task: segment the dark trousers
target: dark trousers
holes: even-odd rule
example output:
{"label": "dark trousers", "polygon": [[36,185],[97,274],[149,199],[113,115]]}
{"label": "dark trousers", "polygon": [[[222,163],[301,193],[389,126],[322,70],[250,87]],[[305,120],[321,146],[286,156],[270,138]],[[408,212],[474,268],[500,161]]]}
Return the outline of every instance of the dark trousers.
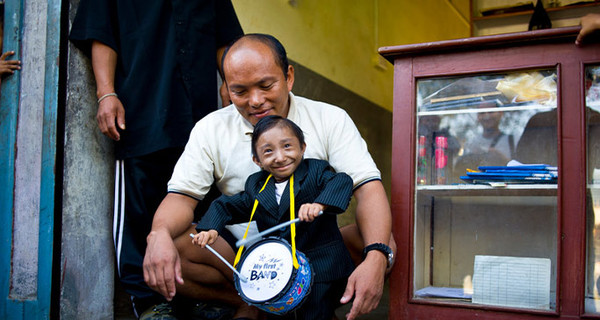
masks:
{"label": "dark trousers", "polygon": [[146,246],[146,238],[151,229],[153,217],[159,205],[167,193],[167,183],[172,175],[173,169],[179,157],[183,151],[183,148],[172,148],[163,150],[146,155],[117,161],[115,189],[115,208],[113,226],[113,232],[119,278],[124,288],[133,298],[134,306],[138,315],[144,310],[154,304],[164,301],[163,297],[148,287],[143,279],[143,262]]}

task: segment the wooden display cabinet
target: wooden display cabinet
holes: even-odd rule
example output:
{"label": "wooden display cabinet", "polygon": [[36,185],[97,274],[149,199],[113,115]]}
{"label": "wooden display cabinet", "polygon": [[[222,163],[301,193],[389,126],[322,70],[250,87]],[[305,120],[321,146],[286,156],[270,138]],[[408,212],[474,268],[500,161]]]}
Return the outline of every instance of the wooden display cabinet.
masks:
{"label": "wooden display cabinet", "polygon": [[600,318],[600,199],[600,42],[576,48],[574,43],[579,27],[563,28],[382,48],[378,52],[394,64],[394,92],[391,206],[393,214],[393,229],[398,248],[396,263],[390,278],[390,319],[469,319]]}

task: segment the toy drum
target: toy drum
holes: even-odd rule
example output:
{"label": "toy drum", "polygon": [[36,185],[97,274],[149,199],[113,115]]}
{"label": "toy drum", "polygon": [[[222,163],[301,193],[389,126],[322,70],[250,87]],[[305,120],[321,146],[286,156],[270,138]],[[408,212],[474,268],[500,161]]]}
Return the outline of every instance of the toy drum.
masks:
{"label": "toy drum", "polygon": [[260,241],[251,246],[242,256],[238,268],[241,275],[247,278],[247,282],[242,282],[237,275],[234,275],[235,286],[242,299],[247,303],[272,314],[283,315],[299,307],[309,294],[313,279],[312,269],[306,257],[303,253],[296,251],[299,268],[294,269],[291,248],[287,242],[278,238],[268,238]]}

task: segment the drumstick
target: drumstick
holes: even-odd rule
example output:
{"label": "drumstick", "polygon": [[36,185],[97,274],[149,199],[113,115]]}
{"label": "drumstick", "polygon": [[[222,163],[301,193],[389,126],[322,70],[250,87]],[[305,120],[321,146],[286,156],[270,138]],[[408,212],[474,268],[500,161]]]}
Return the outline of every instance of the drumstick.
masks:
{"label": "drumstick", "polygon": [[[247,278],[240,274],[230,263],[215,250],[209,245],[207,244],[205,247],[214,254],[222,261],[239,277],[241,281],[245,283],[247,282]],[[194,234],[190,233],[190,237],[194,238],[195,236]]]}
{"label": "drumstick", "polygon": [[[280,224],[265,230],[255,235],[250,236],[245,239],[241,239],[236,242],[236,247],[240,247],[247,244],[247,243],[252,242],[261,238],[265,235],[271,233],[294,223],[300,222],[300,218],[296,218],[296,219],[282,223]],[[323,211],[319,211],[318,216],[323,215]]]}

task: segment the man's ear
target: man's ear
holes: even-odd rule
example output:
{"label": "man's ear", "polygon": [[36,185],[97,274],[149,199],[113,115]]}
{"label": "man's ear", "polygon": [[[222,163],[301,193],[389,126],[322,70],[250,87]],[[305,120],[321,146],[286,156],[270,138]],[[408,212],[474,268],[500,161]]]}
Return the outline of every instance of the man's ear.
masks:
{"label": "man's ear", "polygon": [[254,163],[256,163],[262,170],[262,166],[260,162],[257,158],[258,157],[252,156],[252,159]]}
{"label": "man's ear", "polygon": [[287,77],[287,81],[286,79],[288,91],[292,91],[293,86],[294,82],[294,69],[292,65],[290,65],[288,66]]}

